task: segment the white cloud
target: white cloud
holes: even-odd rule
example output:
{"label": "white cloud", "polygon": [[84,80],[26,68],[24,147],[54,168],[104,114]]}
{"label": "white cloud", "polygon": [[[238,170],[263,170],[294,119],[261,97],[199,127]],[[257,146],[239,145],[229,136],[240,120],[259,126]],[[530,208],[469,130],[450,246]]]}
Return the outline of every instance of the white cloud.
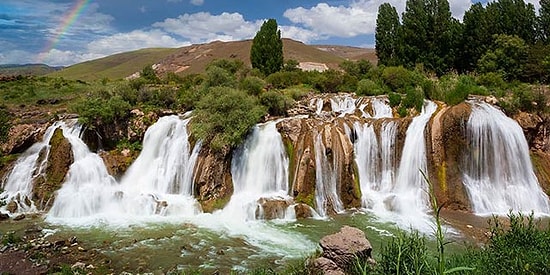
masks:
{"label": "white cloud", "polygon": [[281,31],[281,35],[282,37],[300,41],[306,44],[316,40],[324,39],[327,37],[323,37],[313,31],[298,27],[294,26],[278,26]]}
{"label": "white cloud", "polygon": [[231,40],[238,40],[247,39],[253,37],[263,22],[261,21],[250,22],[245,20],[241,14],[237,13],[223,13],[219,15],[213,15],[207,12],[200,12],[192,14],[183,14],[176,18],[168,18],[161,22],[154,23],[152,27],[160,28],[168,33],[172,33],[190,40],[194,43],[200,43],[218,40],[226,41]]}
{"label": "white cloud", "polygon": [[[308,9],[301,7],[286,10],[283,15],[295,24],[299,24],[315,33],[320,37],[337,37],[348,38],[362,35],[373,34],[375,31],[378,8],[381,4],[387,2],[394,6],[400,15],[405,11],[406,0],[356,0],[347,5],[332,6],[326,3],[320,3]],[[461,19],[464,13],[472,4],[471,0],[451,0],[450,3],[451,12],[455,18]]]}
{"label": "white cloud", "polygon": [[160,47],[179,47],[190,44],[186,42],[179,41],[166,33],[159,30],[143,31],[145,30],[137,30],[127,33],[119,33],[96,40],[89,43],[87,48],[89,52],[93,54],[106,55],[127,51],[135,50],[143,48]]}
{"label": "white cloud", "polygon": [[200,6],[204,4],[204,0],[191,0],[190,3],[197,6]]}

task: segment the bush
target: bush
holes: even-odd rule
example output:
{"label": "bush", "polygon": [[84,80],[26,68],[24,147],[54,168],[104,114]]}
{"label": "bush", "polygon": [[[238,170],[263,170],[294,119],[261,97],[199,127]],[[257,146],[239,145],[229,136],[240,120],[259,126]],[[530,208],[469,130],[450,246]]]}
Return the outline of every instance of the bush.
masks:
{"label": "bush", "polygon": [[190,110],[195,108],[197,102],[207,93],[207,89],[203,89],[200,87],[191,87],[187,88],[181,88],[178,93],[177,97],[178,105],[184,109]]}
{"label": "bush", "polygon": [[275,116],[282,116],[286,115],[286,111],[293,105],[293,99],[289,98],[280,92],[276,90],[271,90],[267,92],[260,95],[260,101],[263,105],[267,107],[268,113]]}
{"label": "bush", "polygon": [[248,76],[241,81],[239,87],[243,90],[247,91],[249,95],[258,95],[261,93],[265,86],[265,81],[258,77],[250,76]]}
{"label": "bush", "polygon": [[266,112],[265,107],[259,104],[256,98],[249,95],[244,91],[226,87],[216,87],[208,90],[208,93],[197,102],[194,117],[191,123],[191,132],[196,138],[204,140],[207,145],[209,142],[211,149],[219,151],[226,147],[234,148],[241,144],[248,132],[262,117]]}
{"label": "bush", "polygon": [[389,104],[392,108],[400,105],[402,100],[402,96],[400,94],[391,92],[393,93],[391,93],[388,94]]}
{"label": "bush", "polygon": [[216,87],[232,87],[232,88],[236,87],[236,80],[234,75],[229,71],[217,66],[209,66],[206,71],[206,76],[203,84],[205,88]]}
{"label": "bush", "polygon": [[455,105],[460,103],[466,100],[470,94],[483,95],[487,93],[482,87],[478,86],[473,78],[469,76],[465,75],[460,75],[456,81],[453,87],[444,94],[443,100],[449,105]]}
{"label": "bush", "polygon": [[266,79],[266,82],[270,84],[275,88],[280,89],[282,89],[297,85],[302,83],[303,77],[303,73],[300,71],[281,71],[269,75]]}
{"label": "bush", "polygon": [[414,88],[411,87],[407,88],[405,97],[402,102],[402,105],[406,108],[414,108],[419,112],[421,112],[424,102],[424,95],[422,90],[418,88]]}
{"label": "bush", "polygon": [[420,82],[421,78],[419,74],[413,71],[408,70],[401,66],[397,67],[385,67],[382,72],[381,77],[383,81],[392,91],[402,93],[406,93],[406,89],[411,87],[415,87]]}
{"label": "bush", "polygon": [[376,82],[372,80],[368,79],[361,79],[357,84],[357,88],[356,93],[357,95],[374,96],[381,95],[385,93],[383,86]]}
{"label": "bush", "polygon": [[80,101],[71,106],[71,110],[79,114],[79,122],[87,125],[93,128],[95,126],[102,123],[108,124],[128,117],[131,106],[128,102],[124,101],[121,96],[115,95],[108,99],[101,97],[94,97]]}
{"label": "bush", "polygon": [[456,257],[454,261],[467,263],[474,266],[475,270],[467,274],[550,274],[550,229],[542,230],[539,223],[534,219],[532,214],[527,217],[521,214],[515,214],[511,213],[508,215],[509,223],[509,227],[504,226],[502,222],[496,217],[491,220],[491,236],[489,242],[484,248],[476,249],[470,249],[463,255]]}
{"label": "bush", "polygon": [[228,72],[229,74],[234,75],[238,72],[244,68],[244,63],[242,60],[238,59],[217,59],[212,61],[207,65],[206,69],[207,71],[213,67],[217,67],[222,69]]}
{"label": "bush", "polygon": [[344,82],[343,74],[339,71],[330,69],[323,72],[312,79],[312,85],[318,90],[323,93],[334,93],[339,92],[338,87],[340,87]]}
{"label": "bush", "polygon": [[488,73],[480,74],[476,79],[477,84],[484,86],[489,89],[505,89],[507,85],[503,78],[502,74],[494,72],[490,72]]}

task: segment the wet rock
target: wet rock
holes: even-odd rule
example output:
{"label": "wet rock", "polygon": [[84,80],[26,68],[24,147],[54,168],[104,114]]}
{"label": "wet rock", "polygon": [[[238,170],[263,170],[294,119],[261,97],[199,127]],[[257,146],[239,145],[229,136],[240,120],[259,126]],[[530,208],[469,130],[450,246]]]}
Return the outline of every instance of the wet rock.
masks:
{"label": "wet rock", "polygon": [[0,213],[0,221],[9,219],[9,215],[6,213]]}
{"label": "wet rock", "polygon": [[15,221],[19,221],[22,220],[26,218],[25,214],[20,214],[16,216],[12,219]]}
{"label": "wet rock", "polygon": [[334,262],[337,266],[343,270],[349,269],[357,259],[364,261],[373,262],[371,254],[372,248],[363,231],[353,227],[343,226],[340,231],[334,234],[323,237],[319,243],[322,249],[322,257],[326,258]]}
{"label": "wet rock", "polygon": [[35,143],[39,141],[49,124],[42,124],[38,123],[36,124],[17,124],[11,127],[8,135],[8,139],[5,143],[0,143],[0,149],[5,155],[12,154],[22,153],[23,152]]}
{"label": "wet rock", "polygon": [[37,206],[41,209],[47,210],[47,208],[52,205],[55,192],[59,189],[64,181],[70,166],[73,162],[73,155],[70,142],[64,137],[62,128],[55,129],[55,131],[50,141],[50,153],[48,154],[47,165],[45,172],[45,176],[39,177],[33,182],[36,201]]}
{"label": "wet rock", "polygon": [[313,262],[313,266],[314,270],[325,275],[344,275],[346,274],[343,269],[338,266],[335,262],[329,259],[324,257],[316,258]]}
{"label": "wet rock", "polygon": [[7,211],[11,213],[15,213],[17,211],[18,207],[17,203],[15,201],[11,201],[7,204],[6,209]]}
{"label": "wet rock", "polygon": [[211,212],[214,210],[223,208],[227,203],[233,193],[233,187],[232,178],[230,173],[231,167],[231,151],[227,148],[222,149],[221,152],[216,152],[204,146],[203,147],[198,156],[195,168],[195,172],[194,193],[202,207],[203,211],[207,212]]}
{"label": "wet rock", "polygon": [[256,212],[256,217],[260,219],[264,219],[268,220],[275,219],[280,219],[285,218],[285,213],[287,209],[292,203],[292,199],[274,198],[260,198],[258,201],[259,207]]}
{"label": "wet rock", "polygon": [[297,203],[294,208],[295,212],[296,218],[300,219],[313,217],[313,213],[312,209],[309,205],[302,203]]}

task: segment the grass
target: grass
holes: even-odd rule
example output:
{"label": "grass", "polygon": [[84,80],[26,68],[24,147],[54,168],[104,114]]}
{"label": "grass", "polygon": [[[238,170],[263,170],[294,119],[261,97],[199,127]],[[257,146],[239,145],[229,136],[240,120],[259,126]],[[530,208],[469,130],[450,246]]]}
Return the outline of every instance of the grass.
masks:
{"label": "grass", "polygon": [[158,62],[171,54],[175,53],[178,49],[164,48],[151,48],[134,51],[121,53],[98,59],[77,64],[47,75],[51,77],[62,77],[67,79],[89,81],[99,80],[106,78],[113,80],[117,79],[121,79],[131,75],[134,73],[139,71],[147,65],[153,64]]}

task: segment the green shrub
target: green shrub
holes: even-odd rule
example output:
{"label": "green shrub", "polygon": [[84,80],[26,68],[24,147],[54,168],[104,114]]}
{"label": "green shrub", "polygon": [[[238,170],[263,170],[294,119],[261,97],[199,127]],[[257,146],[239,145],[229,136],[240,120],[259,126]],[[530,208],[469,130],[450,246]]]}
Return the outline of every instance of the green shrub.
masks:
{"label": "green shrub", "polygon": [[233,58],[234,59],[217,59],[212,61],[207,65],[206,69],[207,71],[213,67],[217,67],[222,69],[228,72],[229,74],[234,75],[238,72],[244,68],[244,63],[242,60]]}
{"label": "green shrub", "polygon": [[339,92],[338,88],[344,83],[344,80],[342,72],[330,69],[317,75],[312,80],[312,85],[318,90],[323,93],[334,93]]}
{"label": "green shrub", "polygon": [[468,263],[474,266],[475,270],[466,274],[550,274],[550,229],[541,229],[540,221],[536,221],[532,214],[527,217],[521,214],[517,214],[509,213],[508,218],[509,226],[505,226],[499,219],[495,217],[491,220],[491,224],[490,228],[491,236],[487,245],[482,248],[470,248],[466,253],[456,256],[453,261],[461,263]]}
{"label": "green shrub", "polygon": [[486,73],[478,75],[476,79],[477,84],[484,86],[489,89],[506,89],[507,85],[503,78],[502,74],[495,72],[488,72],[490,73]]}
{"label": "green shrub", "polygon": [[478,86],[474,79],[472,77],[465,75],[460,75],[456,81],[453,87],[445,93],[444,97],[444,101],[449,105],[455,105],[460,103],[466,100],[470,94],[482,95],[486,94],[485,90],[482,87]]}
{"label": "green shrub", "polygon": [[270,91],[260,94],[260,103],[267,107],[268,113],[275,116],[282,116],[286,115],[286,111],[292,106],[293,102],[294,101],[283,94],[279,91],[275,90],[270,90]]}
{"label": "green shrub", "polygon": [[432,267],[428,265],[428,250],[425,237],[420,235],[416,230],[411,233],[400,230],[387,244],[383,246],[381,250],[377,268],[381,274],[428,274],[433,272]]}
{"label": "green shrub", "polygon": [[396,67],[390,66],[392,67],[385,67],[382,72],[381,77],[383,81],[392,91],[402,93],[406,93],[406,89],[411,87],[415,87],[419,82],[421,78],[416,72],[408,70],[401,66]]}
{"label": "green shrub", "polygon": [[289,96],[291,98],[296,101],[300,100],[306,96],[310,91],[311,93],[311,88],[304,86],[293,86],[295,87],[288,88],[284,90],[285,95]]}
{"label": "green shrub", "polygon": [[406,108],[415,108],[419,113],[422,109],[424,101],[424,95],[422,90],[418,88],[414,88],[410,87],[406,89],[406,93],[405,97],[402,102],[402,105]]}
{"label": "green shrub", "polygon": [[236,80],[234,75],[227,70],[217,66],[209,66],[206,71],[206,76],[203,84],[205,88],[216,87],[232,87],[232,88],[236,87]]}
{"label": "green shrub", "polygon": [[258,77],[250,76],[248,76],[241,81],[239,87],[243,90],[247,91],[249,95],[258,95],[261,93],[265,86],[265,81]]}
{"label": "green shrub", "polygon": [[385,93],[383,86],[376,82],[372,80],[368,79],[361,79],[357,84],[357,88],[356,93],[357,95],[374,96],[381,95]]}
{"label": "green shrub", "polygon": [[389,104],[392,108],[400,105],[402,100],[402,96],[400,94],[391,92],[391,93],[388,94]]}
{"label": "green shrub", "polygon": [[244,91],[226,87],[216,87],[210,89],[206,95],[197,102],[194,117],[191,123],[191,132],[196,138],[204,140],[214,150],[221,150],[228,147],[233,148],[239,145],[246,136],[248,132],[263,116],[266,112],[265,107],[259,104],[256,98],[249,95]]}
{"label": "green shrub", "polygon": [[82,100],[71,106],[71,110],[79,114],[79,121],[82,123],[92,127],[101,123],[112,123],[116,121],[124,119],[128,117],[131,106],[128,102],[124,101],[121,96],[115,95],[108,99],[100,96]]}
{"label": "green shrub", "polygon": [[194,86],[193,87],[185,88],[181,88],[178,93],[177,95],[177,99],[179,106],[183,108],[183,109],[190,110],[195,108],[197,102],[207,93],[207,89],[204,89],[200,87]]}
{"label": "green shrub", "polygon": [[303,77],[303,73],[300,71],[280,71],[269,75],[266,79],[266,82],[272,85],[273,87],[278,89],[282,89],[297,85],[302,83]]}

